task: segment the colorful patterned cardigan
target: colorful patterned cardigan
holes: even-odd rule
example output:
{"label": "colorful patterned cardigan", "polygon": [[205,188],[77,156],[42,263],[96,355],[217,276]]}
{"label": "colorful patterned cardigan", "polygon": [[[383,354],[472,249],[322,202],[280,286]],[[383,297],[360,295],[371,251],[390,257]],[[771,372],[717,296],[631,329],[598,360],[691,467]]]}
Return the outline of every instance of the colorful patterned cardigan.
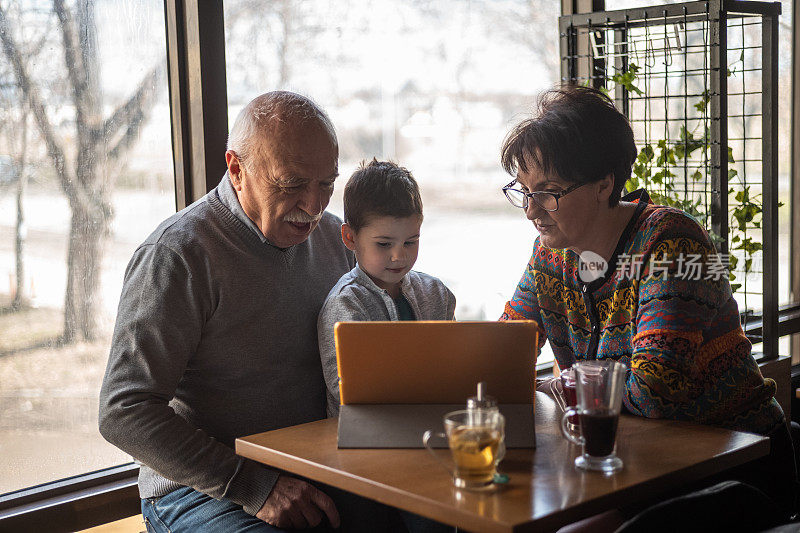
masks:
{"label": "colorful patterned cardigan", "polygon": [[[550,249],[535,240],[533,254],[512,299],[507,303],[501,320],[532,319],[539,324],[550,343],[560,369],[586,359],[615,359],[630,365],[624,405],[632,413],[647,417],[687,420],[765,435],[784,421],[783,412],[774,398],[776,383],[763,377],[751,353],[751,345],[740,325],[738,308],[726,276],[713,266],[718,257],[705,230],[689,215],[677,209],[650,204],[646,191],[636,191],[623,199],[640,202],[610,262],[607,276],[586,285],[579,277],[579,257],[574,251]],[[704,269],[688,268],[699,263]]]}

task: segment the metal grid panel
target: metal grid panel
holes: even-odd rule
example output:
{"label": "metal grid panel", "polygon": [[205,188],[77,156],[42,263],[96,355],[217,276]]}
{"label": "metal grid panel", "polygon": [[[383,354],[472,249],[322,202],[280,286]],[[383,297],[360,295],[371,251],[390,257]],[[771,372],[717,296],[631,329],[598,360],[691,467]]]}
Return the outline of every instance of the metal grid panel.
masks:
{"label": "metal grid panel", "polygon": [[715,0],[560,17],[562,81],[593,86],[607,91],[631,122],[639,154],[628,189],[646,186],[655,203],[677,206],[693,215],[709,232],[723,258],[730,261],[735,292],[744,325],[755,318],[764,320],[763,338],[765,355],[777,357],[777,17],[781,10],[778,3]]}

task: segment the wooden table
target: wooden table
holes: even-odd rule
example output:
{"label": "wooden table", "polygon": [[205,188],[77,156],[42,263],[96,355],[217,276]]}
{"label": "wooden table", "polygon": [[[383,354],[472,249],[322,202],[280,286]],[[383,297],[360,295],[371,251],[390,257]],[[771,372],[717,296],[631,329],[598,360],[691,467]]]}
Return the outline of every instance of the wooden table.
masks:
{"label": "wooden table", "polygon": [[623,470],[611,476],[577,470],[573,463],[580,449],[562,437],[556,423],[558,408],[549,396],[536,392],[537,449],[509,449],[499,469],[510,476],[509,484],[490,493],[477,493],[455,489],[449,476],[424,449],[362,450],[337,448],[337,420],[324,420],[236,439],[236,451],[239,455],[470,531],[492,532],[547,531],[596,513],[649,499],[768,454],[769,442],[767,437],[681,422],[648,419],[623,415],[618,428],[617,451],[625,465]]}

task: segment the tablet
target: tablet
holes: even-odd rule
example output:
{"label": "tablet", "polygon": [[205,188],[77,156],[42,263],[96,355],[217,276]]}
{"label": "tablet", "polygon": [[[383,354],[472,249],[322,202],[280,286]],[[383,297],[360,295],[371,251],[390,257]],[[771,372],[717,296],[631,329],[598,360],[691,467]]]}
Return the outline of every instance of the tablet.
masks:
{"label": "tablet", "polygon": [[441,430],[441,418],[446,412],[465,408],[467,398],[475,395],[478,381],[486,382],[486,392],[497,399],[502,413],[506,416],[506,447],[534,447],[533,408],[535,384],[535,363],[538,352],[537,327],[534,321],[477,322],[430,321],[396,321],[392,322],[338,322],[334,328],[340,386],[339,447],[421,447],[421,435],[427,429]]}

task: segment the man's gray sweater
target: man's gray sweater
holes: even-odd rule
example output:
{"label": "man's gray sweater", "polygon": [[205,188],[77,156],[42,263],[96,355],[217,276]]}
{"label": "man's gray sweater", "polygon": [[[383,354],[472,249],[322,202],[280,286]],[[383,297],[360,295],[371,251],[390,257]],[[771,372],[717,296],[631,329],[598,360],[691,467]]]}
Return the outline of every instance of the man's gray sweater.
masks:
{"label": "man's gray sweater", "polygon": [[141,498],[161,496],[181,486],[190,486],[213,497],[231,500],[253,515],[261,508],[278,476],[275,471],[235,455],[232,445],[237,437],[320,419],[325,417],[325,388],[317,343],[316,320],[324,299],[337,280],[354,266],[352,254],[341,244],[339,219],[327,212],[307,241],[283,250],[272,246],[244,214],[226,175],[219,186],[201,199],[163,222],[136,251],[127,267],[108,364],[100,396],[100,430],[105,438],[141,462],[139,487]]}

